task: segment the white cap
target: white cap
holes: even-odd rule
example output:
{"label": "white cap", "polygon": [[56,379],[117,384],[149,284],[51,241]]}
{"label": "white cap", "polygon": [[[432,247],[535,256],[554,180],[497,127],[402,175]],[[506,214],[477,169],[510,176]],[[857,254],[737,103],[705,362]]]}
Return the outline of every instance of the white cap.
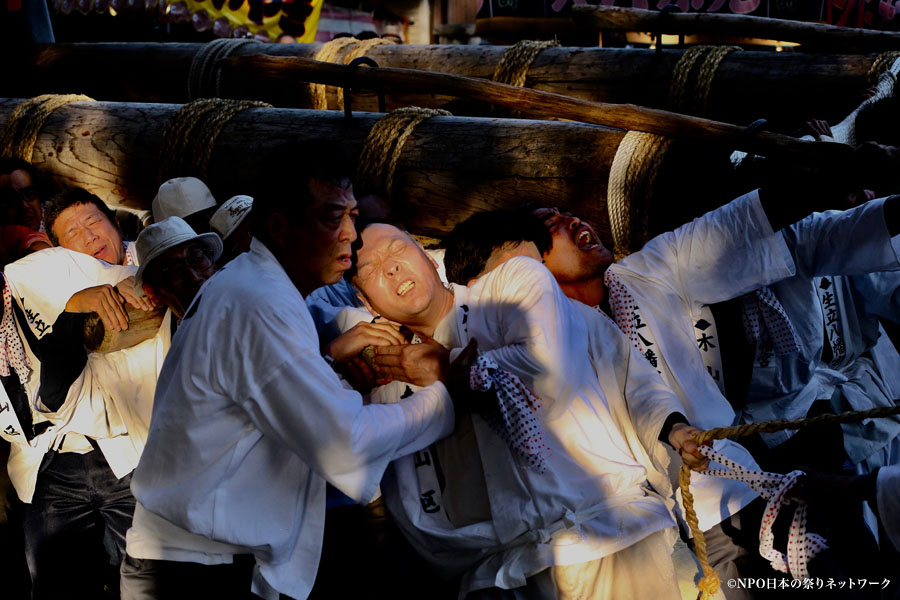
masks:
{"label": "white cap", "polygon": [[243,221],[249,216],[253,203],[253,198],[245,195],[238,195],[229,199],[219,207],[210,219],[210,223],[211,229],[217,233],[224,239],[228,238]]}
{"label": "white cap", "polygon": [[144,295],[142,278],[145,268],[156,258],[166,251],[180,244],[196,240],[207,246],[211,252],[213,262],[221,256],[223,249],[222,241],[216,233],[206,233],[198,235],[184,220],[178,217],[170,217],[162,221],[151,225],[142,230],[137,239],[135,245],[139,265],[134,284],[135,292],[140,296]]}
{"label": "white cap", "polygon": [[168,180],[161,185],[157,194],[152,203],[152,210],[155,222],[159,222],[173,216],[184,218],[200,211],[216,206],[216,201],[207,186],[199,179],[192,177],[181,177]]}

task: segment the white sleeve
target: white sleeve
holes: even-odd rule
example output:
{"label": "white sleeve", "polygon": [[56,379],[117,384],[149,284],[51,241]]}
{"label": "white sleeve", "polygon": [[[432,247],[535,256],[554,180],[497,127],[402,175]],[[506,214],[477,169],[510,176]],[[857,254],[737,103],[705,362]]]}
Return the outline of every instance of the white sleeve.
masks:
{"label": "white sleeve", "polygon": [[357,501],[368,502],[375,494],[384,470],[390,461],[421,449],[452,432],[455,423],[452,403],[444,385],[438,381],[398,403],[364,405],[359,394],[342,386],[338,377],[327,365],[315,349],[307,347],[294,335],[281,335],[269,329],[262,338],[269,347],[261,351],[264,355],[281,357],[281,362],[259,379],[245,382],[241,403],[259,429],[296,453],[314,470],[339,489]]}
{"label": "white sleeve", "polygon": [[530,258],[517,257],[507,261],[484,278],[490,296],[482,308],[487,327],[500,333],[500,341],[483,353],[497,362],[501,367],[515,374],[540,397],[548,416],[561,407],[552,403],[571,396],[571,391],[577,389],[586,370],[588,354],[586,324],[559,287],[552,275],[542,264]]}
{"label": "white sleeve", "polygon": [[616,266],[617,271],[627,271],[629,277],[637,277],[664,289],[669,289],[692,304],[710,304],[725,301],[794,274],[794,265],[783,237],[772,230],[759,199],[758,192],[753,191],[676,229],[653,238],[639,251],[622,259]]}
{"label": "white sleeve", "polygon": [[900,270],[896,245],[900,247],[900,240],[895,241],[890,238],[883,211],[884,199],[877,199],[850,210],[815,213],[786,228],[782,232],[795,262],[797,274],[808,278],[827,275],[855,275],[878,271]]}

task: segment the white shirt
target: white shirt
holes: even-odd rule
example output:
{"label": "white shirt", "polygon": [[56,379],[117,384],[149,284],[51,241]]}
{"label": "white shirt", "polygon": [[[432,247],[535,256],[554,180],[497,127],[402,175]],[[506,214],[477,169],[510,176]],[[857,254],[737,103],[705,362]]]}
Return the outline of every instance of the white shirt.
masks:
{"label": "white shirt", "polygon": [[[130,348],[103,354],[91,353],[82,372],[69,387],[66,397],[59,409],[52,411],[42,403],[39,393],[41,365],[26,342],[24,346],[34,371],[24,385],[35,423],[49,421],[51,426],[30,441],[12,444],[8,466],[11,479],[22,502],[31,502],[41,460],[47,451],[59,449],[62,442],[89,436],[95,439],[112,471],[119,479],[131,472],[137,464],[148,431],[155,382],[169,343],[167,320],[157,335]],[[6,266],[5,274],[14,298],[25,314],[31,330],[38,339],[52,332],[52,325],[64,311],[66,304],[73,294],[89,287],[104,284],[114,285],[135,273],[137,267],[110,265],[88,255],[61,248],[51,248],[34,253]]]}
{"label": "white shirt", "polygon": [[269,599],[279,592],[300,599],[307,597],[314,580],[321,549],[324,521],[326,480],[361,504],[372,500],[388,461],[415,451],[452,432],[454,417],[451,400],[440,381],[398,404],[364,406],[358,393],[347,389],[321,357],[315,328],[303,299],[273,255],[259,240],[253,240],[250,251],[239,256],[204,284],[182,322],[159,378],[148,443],[132,481],[132,491],[143,508],[178,528],[233,547],[234,552],[252,552],[258,561],[252,591]]}
{"label": "white shirt", "polygon": [[887,534],[894,547],[900,550],[900,465],[881,467],[877,475],[876,488],[876,500],[881,520]]}
{"label": "white shirt", "polygon": [[[392,476],[386,478],[382,488],[391,511],[423,555],[447,574],[468,570],[462,582],[461,593],[488,587],[514,588],[525,584],[525,579],[551,566],[587,562],[616,552],[655,532],[675,525],[664,500],[647,486],[648,470],[630,446],[638,437],[659,448],[658,436],[666,416],[682,409],[673,394],[665,389],[657,374],[639,357],[638,368],[627,374],[628,366],[611,361],[629,358],[628,343],[606,317],[565,297],[548,270],[531,258],[514,257],[469,287],[453,286],[455,308],[435,330],[435,340],[457,350],[476,337],[479,351],[518,377],[537,394],[545,408],[537,414],[550,450],[544,474],[523,466],[497,434],[479,416],[472,417],[477,455],[459,458],[463,461],[481,461],[491,520],[457,526],[441,512],[442,490],[431,488],[424,463],[434,459],[424,452],[395,462]],[[659,401],[641,436],[635,433],[623,401],[626,386],[633,385],[635,395]],[[607,387],[601,385],[594,367],[602,371]],[[461,485],[455,480],[443,489]],[[616,353],[625,348],[625,357]]]}
{"label": "white shirt", "polygon": [[[732,425],[735,420],[735,412],[707,370],[696,325],[702,319],[713,321],[707,305],[727,300],[794,274],[793,261],[782,236],[772,230],[756,192],[751,192],[673,231],[654,237],[639,251],[610,266],[609,273],[618,279],[627,290],[634,304],[629,318],[616,320],[623,330],[633,332],[633,343],[641,345],[638,331],[655,345],[658,371],[682,402],[690,423],[703,429]],[[702,531],[708,529],[736,512],[758,495],[741,482],[695,474],[691,480],[694,503]],[[744,447],[727,440],[715,443],[717,450],[744,466],[758,469],[756,462]]]}
{"label": "white shirt", "polygon": [[[895,320],[900,314],[894,295],[900,285],[899,239],[891,240],[883,215],[883,198],[850,210],[815,213],[784,230],[783,234],[796,266],[796,275],[771,285],[802,343],[800,351],[777,357],[761,345],[757,351],[746,407],[741,416],[745,423],[805,417],[814,400],[830,400],[839,391],[844,406],[837,410],[859,410],[892,405],[900,392],[900,358],[887,336],[880,331],[878,314]],[[875,419],[863,424],[843,425],[846,451],[854,463],[859,463],[894,439],[900,431],[900,421],[893,419]],[[787,440],[795,432],[785,431],[762,436],[769,446],[775,446]],[[834,348],[827,363],[823,361],[824,343]]]}

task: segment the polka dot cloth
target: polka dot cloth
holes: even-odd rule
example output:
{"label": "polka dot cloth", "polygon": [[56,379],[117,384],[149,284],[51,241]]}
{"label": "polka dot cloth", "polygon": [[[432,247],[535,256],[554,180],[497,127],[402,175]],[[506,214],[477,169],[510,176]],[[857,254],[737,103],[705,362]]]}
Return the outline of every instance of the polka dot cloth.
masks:
{"label": "polka dot cloth", "polygon": [[635,303],[630,293],[615,274],[607,269],[605,280],[609,294],[609,303],[614,320],[635,347],[643,354],[646,349],[640,341],[634,321]]}
{"label": "polka dot cloth", "polygon": [[0,323],[0,376],[10,376],[10,364],[23,383],[28,381],[32,372],[30,363],[26,354],[16,327],[13,314],[12,297],[9,287],[3,278],[3,314]]}
{"label": "polka dot cloth", "polygon": [[800,350],[800,342],[795,331],[780,302],[770,288],[766,286],[743,296],[743,319],[746,337],[753,342],[758,342],[766,337],[771,338],[776,356],[782,356]]}
{"label": "polka dot cloth", "polygon": [[125,264],[128,266],[132,266],[137,265],[137,261],[132,250],[132,248],[125,244]]}
{"label": "polka dot cloth", "polygon": [[536,412],[542,409],[541,401],[522,382],[517,376],[499,368],[498,364],[487,356],[481,355],[470,369],[470,386],[473,391],[485,392],[494,389],[498,400],[498,410],[489,412],[482,415],[487,423],[513,450],[529,467],[541,473],[546,471],[545,457],[549,452],[549,448],[545,443],[541,427],[536,417]]}
{"label": "polka dot cloth", "polygon": [[804,473],[796,470],[786,474],[752,471],[708,447],[700,446],[700,452],[709,459],[727,467],[726,469],[708,469],[704,474],[742,481],[763,497],[767,502],[759,534],[760,544],[760,554],[769,561],[774,569],[789,574],[795,579],[807,579],[809,575],[807,565],[820,551],[828,547],[824,538],[818,535],[806,532],[807,520],[807,505],[799,502],[793,516],[787,547],[787,556],[773,548],[774,537],[772,527],[782,506],[790,503],[787,493]]}

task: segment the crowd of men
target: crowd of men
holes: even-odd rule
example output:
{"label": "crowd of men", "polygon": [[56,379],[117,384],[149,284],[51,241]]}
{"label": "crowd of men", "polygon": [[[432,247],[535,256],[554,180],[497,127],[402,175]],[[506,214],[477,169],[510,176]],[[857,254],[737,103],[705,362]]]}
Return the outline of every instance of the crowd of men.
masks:
{"label": "crowd of men", "polygon": [[[422,597],[490,599],[682,598],[701,575],[695,562],[678,559],[693,546],[678,485],[678,466],[691,467],[694,507],[727,599],[800,594],[790,580],[848,582],[828,593],[853,598],[896,597],[900,584],[891,581],[900,548],[900,418],[748,436],[698,447],[694,436],[707,428],[892,406],[900,396],[900,355],[887,331],[900,321],[900,197],[890,196],[882,168],[896,153],[880,143],[857,150],[860,167],[844,182],[828,167],[797,170],[783,164],[762,186],[651,240],[618,262],[593,227],[563,207],[532,205],[475,214],[455,227],[437,248],[426,249],[400,225],[402,213],[376,201],[358,205],[349,174],[353,171],[322,149],[292,147],[271,161],[292,178],[268,177],[221,204],[198,178],[173,178],[159,188],[148,220],[115,211],[84,188],[61,189],[23,160],[0,160],[4,302],[0,334],[0,420],[6,465],[7,544],[25,551],[31,598],[268,598]],[[165,310],[160,326],[120,347],[94,353],[86,349],[85,321],[97,317],[108,334],[125,338],[138,315]],[[778,473],[805,471],[785,499],[772,501],[745,477],[720,477],[723,466]],[[779,589],[754,590],[733,581],[783,581]],[[122,238],[126,216],[139,233],[133,242]],[[793,535],[804,536],[810,535],[799,560]],[[15,552],[0,555],[14,573]]]}

